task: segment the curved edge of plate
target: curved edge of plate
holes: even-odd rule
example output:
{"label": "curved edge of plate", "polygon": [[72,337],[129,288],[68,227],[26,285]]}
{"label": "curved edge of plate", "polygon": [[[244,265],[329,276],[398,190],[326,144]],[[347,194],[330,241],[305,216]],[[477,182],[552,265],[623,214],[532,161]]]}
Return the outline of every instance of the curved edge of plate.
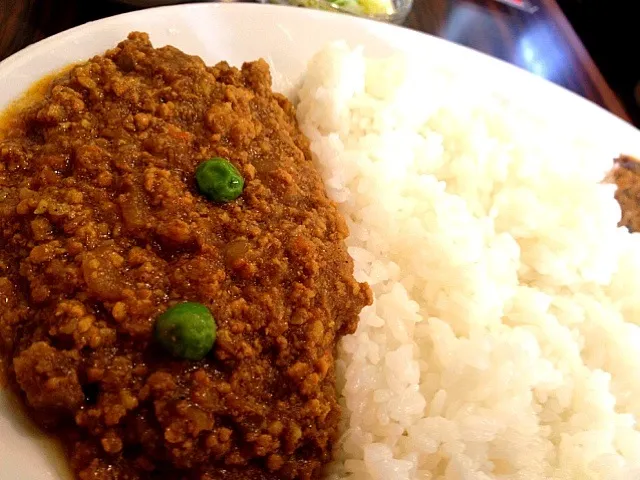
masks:
{"label": "curved edge of plate", "polygon": [[[123,38],[121,26],[130,25],[153,27],[164,19],[207,18],[213,14],[232,15],[255,19],[253,25],[273,23],[282,34],[284,44],[296,43],[295,47],[311,54],[330,39],[339,39],[345,37],[352,46],[362,42],[369,54],[386,55],[392,51],[408,51],[416,55],[438,52],[441,57],[451,57],[457,64],[464,63],[480,77],[489,72],[495,88],[510,96],[516,97],[533,85],[536,109],[544,108],[540,103],[553,107],[563,104],[568,112],[554,111],[554,122],[565,116],[563,123],[579,121],[592,134],[606,130],[611,141],[620,144],[619,151],[640,157],[640,131],[605,109],[566,89],[516,66],[472,49],[440,38],[406,28],[338,13],[287,6],[243,3],[192,3],[158,7],[121,14],[81,25],[47,38],[29,46],[0,62],[0,85],[8,87],[12,98],[18,98],[29,86],[30,81],[17,75],[9,83],[3,74],[8,71],[17,72],[41,52],[48,52],[47,57],[42,59],[37,73],[40,77],[61,68],[58,51],[66,45],[69,50],[63,54],[69,63],[86,60],[88,55],[77,54],[75,58],[69,58],[75,50],[86,52],[88,42],[92,45],[92,54],[97,54],[111,47]],[[307,28],[302,42],[292,37],[289,27],[301,23]],[[93,31],[100,31],[99,39],[87,42],[86,36]],[[260,35],[243,32],[235,32],[253,41]],[[289,86],[295,84],[296,79],[291,77],[292,71],[285,68]],[[283,61],[270,61],[277,67]],[[0,110],[6,106],[0,97]],[[360,38],[364,31],[369,38]],[[174,38],[179,41],[179,30]],[[305,65],[297,65],[300,71]]]}

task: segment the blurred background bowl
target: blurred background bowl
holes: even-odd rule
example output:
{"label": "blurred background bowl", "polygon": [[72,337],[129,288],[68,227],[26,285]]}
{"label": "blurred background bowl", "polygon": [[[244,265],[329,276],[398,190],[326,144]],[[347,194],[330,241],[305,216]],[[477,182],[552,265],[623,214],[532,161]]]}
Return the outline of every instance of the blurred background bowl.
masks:
{"label": "blurred background bowl", "polygon": [[[399,24],[405,20],[412,6],[413,0],[257,0],[257,3],[269,3],[321,9],[345,13],[381,21]],[[212,1],[210,0],[116,0],[117,2],[141,8],[192,2]],[[232,3],[238,0],[215,0],[227,3]]]}
{"label": "blurred background bowl", "polygon": [[324,10],[340,12],[391,23],[399,24],[403,23],[410,11],[414,0],[258,0],[262,3],[272,3],[284,5],[291,5],[301,7],[315,8]]}

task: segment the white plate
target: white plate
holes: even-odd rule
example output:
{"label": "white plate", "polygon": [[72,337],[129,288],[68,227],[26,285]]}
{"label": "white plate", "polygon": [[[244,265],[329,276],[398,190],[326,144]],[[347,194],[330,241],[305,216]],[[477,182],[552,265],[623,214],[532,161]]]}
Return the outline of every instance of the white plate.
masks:
{"label": "white plate", "polygon": [[[260,57],[267,59],[275,69],[274,88],[290,94],[307,61],[314,52],[331,40],[344,39],[353,46],[363,45],[367,54],[381,57],[400,50],[416,61],[442,66],[469,77],[474,83],[499,92],[508,99],[516,99],[527,110],[537,115],[542,115],[559,128],[576,127],[584,133],[585,138],[600,139],[612,157],[622,151],[640,155],[640,132],[597,106],[569,92],[507,64],[439,39],[405,29],[343,15],[295,8],[249,4],[218,4],[206,3],[159,8],[121,15],[81,26],[47,39],[29,47],[0,63],[0,110],[4,109],[36,80],[71,63],[84,60],[113,46],[133,30],[148,31],[155,46],[171,44],[189,53],[200,55],[208,63],[224,60],[237,64]],[[0,393],[0,480],[47,480],[71,478],[59,448],[30,424],[6,393]]]}

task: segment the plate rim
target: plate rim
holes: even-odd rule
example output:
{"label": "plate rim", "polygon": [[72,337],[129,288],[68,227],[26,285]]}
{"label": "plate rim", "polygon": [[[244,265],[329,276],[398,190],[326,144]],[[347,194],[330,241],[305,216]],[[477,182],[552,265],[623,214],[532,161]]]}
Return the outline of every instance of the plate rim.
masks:
{"label": "plate rim", "polygon": [[513,74],[522,76],[556,93],[571,97],[576,101],[588,104],[599,113],[614,119],[623,126],[632,128],[638,135],[638,141],[640,141],[640,130],[604,107],[583,96],[545,78],[537,75],[519,66],[472,48],[435,35],[406,27],[336,12],[278,4],[267,4],[243,2],[201,2],[196,2],[157,6],[123,13],[91,21],[62,31],[29,45],[0,61],[0,77],[3,71],[22,61],[27,60],[31,52],[51,46],[62,40],[68,40],[99,25],[106,25],[119,22],[124,18],[144,17],[151,15],[161,15],[172,10],[228,10],[245,9],[249,11],[259,9],[276,11],[284,8],[290,13],[295,10],[303,17],[317,18],[323,21],[334,21],[360,24],[371,29],[383,32],[393,32],[415,38],[428,38],[433,43],[467,56],[475,57]]}

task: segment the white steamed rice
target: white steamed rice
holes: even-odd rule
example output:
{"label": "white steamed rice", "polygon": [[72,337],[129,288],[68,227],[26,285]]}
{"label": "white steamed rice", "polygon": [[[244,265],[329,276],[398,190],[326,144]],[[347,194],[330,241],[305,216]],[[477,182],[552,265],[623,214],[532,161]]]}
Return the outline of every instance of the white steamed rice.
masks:
{"label": "white steamed rice", "polygon": [[616,226],[621,214],[610,185],[600,183],[612,160],[562,129],[550,129],[545,122],[465,79],[431,67],[417,69],[399,56],[384,60],[365,59],[361,50],[337,43],[317,54],[310,64],[299,93],[298,118],[322,172],[329,193],[347,219],[351,233],[348,243],[358,280],[369,282],[375,294],[375,304],[362,312],[357,333],[342,340],[337,371],[345,425],[328,478],[362,479],[640,479],[640,301],[640,237]]}

